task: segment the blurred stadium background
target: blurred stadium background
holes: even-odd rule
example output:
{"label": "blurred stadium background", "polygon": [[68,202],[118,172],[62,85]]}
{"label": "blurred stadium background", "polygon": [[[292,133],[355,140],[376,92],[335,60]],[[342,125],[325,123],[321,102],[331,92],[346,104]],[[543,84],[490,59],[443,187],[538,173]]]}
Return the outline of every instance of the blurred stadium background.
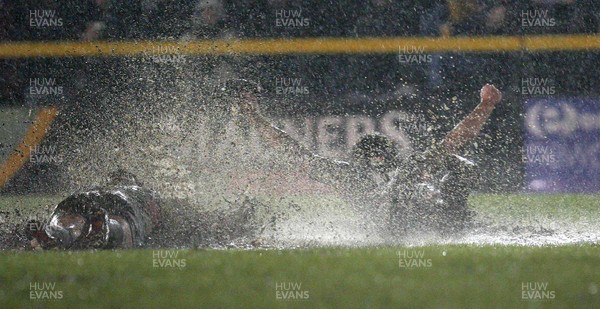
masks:
{"label": "blurred stadium background", "polygon": [[[595,69],[600,55],[600,10],[594,1],[388,1],[384,0],[331,2],[271,0],[242,2],[217,0],[187,1],[144,0],[121,3],[106,0],[0,2],[0,164],[0,192],[13,194],[66,192],[74,188],[62,175],[67,173],[63,158],[67,156],[53,132],[68,129],[72,135],[102,135],[131,119],[115,119],[109,110],[135,106],[140,112],[151,110],[161,100],[160,107],[176,109],[180,100],[197,103],[199,109],[207,104],[205,93],[229,78],[239,77],[258,81],[266,90],[264,111],[317,152],[343,158],[359,133],[375,130],[390,135],[398,141],[422,149],[449,130],[477,104],[479,88],[489,82],[504,91],[505,104],[501,105],[466,154],[482,164],[484,175],[480,192],[592,192],[600,189],[600,96],[600,70]],[[120,150],[127,145],[113,145]]]}

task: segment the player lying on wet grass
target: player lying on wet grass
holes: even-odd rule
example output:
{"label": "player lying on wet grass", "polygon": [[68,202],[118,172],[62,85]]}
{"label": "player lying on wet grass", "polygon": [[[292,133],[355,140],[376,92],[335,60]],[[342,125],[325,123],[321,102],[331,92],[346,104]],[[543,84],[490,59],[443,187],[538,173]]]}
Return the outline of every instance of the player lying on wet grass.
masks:
{"label": "player lying on wet grass", "polygon": [[228,245],[229,241],[245,237],[249,242],[258,229],[254,217],[256,203],[249,199],[245,199],[236,203],[229,209],[221,209],[209,211],[196,209],[184,201],[164,198],[158,193],[141,185],[134,175],[123,170],[118,170],[111,175],[111,180],[107,185],[72,194],[58,204],[46,222],[31,220],[25,224],[25,235],[33,249],[105,249],[151,247],[185,247],[215,245]]}

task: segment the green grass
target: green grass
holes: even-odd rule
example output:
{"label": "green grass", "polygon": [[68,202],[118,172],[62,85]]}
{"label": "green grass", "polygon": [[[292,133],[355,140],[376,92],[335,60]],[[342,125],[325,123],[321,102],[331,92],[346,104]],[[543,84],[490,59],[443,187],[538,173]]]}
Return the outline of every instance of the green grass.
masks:
{"label": "green grass", "polygon": [[[373,248],[355,249],[333,248],[273,251],[240,251],[188,250],[178,251],[177,259],[185,259],[185,267],[153,267],[153,251],[146,250],[111,252],[5,252],[0,257],[3,266],[0,272],[0,303],[6,308],[27,307],[90,307],[171,308],[192,307],[201,308],[224,307],[318,307],[341,308],[364,307],[444,307],[465,308],[470,307],[489,308],[493,307],[514,308],[525,307],[592,308],[600,306],[600,267],[600,247],[595,245],[555,247],[506,247],[432,246],[412,248]],[[32,282],[56,283],[55,291],[62,291],[62,299],[46,301],[30,299],[30,286]],[[548,284],[547,291],[554,291],[555,298],[542,300],[522,300],[522,282],[539,282]],[[281,282],[301,284],[300,291],[308,291],[308,300],[284,300],[276,298],[276,284]],[[398,250],[411,254],[415,251],[423,253],[423,260],[431,259],[431,266],[408,269],[399,267]]]}
{"label": "green grass", "polygon": [[[361,307],[410,308],[434,307],[449,308],[600,308],[600,244],[583,244],[579,245],[534,247],[522,246],[492,246],[436,245],[422,247],[330,248],[286,250],[161,250],[176,255],[181,267],[154,267],[153,256],[154,250],[142,250],[91,252],[0,252],[0,307],[12,308],[23,307],[77,308],[82,307],[178,308],[183,307],[207,308],[218,307],[290,307],[357,308]],[[591,228],[597,229],[600,218],[598,195],[475,195],[470,199],[471,206],[486,217],[500,221],[523,216],[557,221],[561,224],[588,222]],[[17,208],[34,211],[44,205],[55,203],[60,198],[43,196],[18,197],[0,197],[0,209]],[[30,284],[45,283],[55,284],[55,291],[61,291],[63,298],[54,300],[30,300]],[[301,284],[300,291],[308,291],[308,300],[284,300],[276,298],[276,283]],[[548,284],[546,291],[555,294],[554,299],[534,300],[522,299],[522,286],[524,282]],[[411,255],[415,252],[422,255],[423,266],[410,269],[399,266],[398,251]],[[314,199],[300,199],[298,204],[314,204]]]}
{"label": "green grass", "polygon": [[482,211],[495,215],[517,211],[521,213],[531,211],[537,211],[552,215],[576,215],[582,212],[586,213],[588,212],[596,214],[600,208],[600,194],[476,194],[471,196],[469,200],[470,206]]}

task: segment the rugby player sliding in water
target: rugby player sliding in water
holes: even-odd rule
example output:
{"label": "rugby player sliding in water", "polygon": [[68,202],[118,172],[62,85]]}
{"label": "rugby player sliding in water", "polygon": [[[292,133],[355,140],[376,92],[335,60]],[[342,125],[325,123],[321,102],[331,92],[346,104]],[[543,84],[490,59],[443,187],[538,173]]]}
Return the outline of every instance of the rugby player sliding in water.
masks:
{"label": "rugby player sliding in water", "polygon": [[[385,136],[377,134],[364,135],[353,148],[350,162],[343,162],[323,157],[315,154],[275,126],[259,112],[259,97],[256,91],[257,87],[244,80],[230,81],[228,86],[237,92],[240,108],[250,124],[270,144],[281,149],[291,157],[296,159],[298,164],[310,173],[311,177],[321,182],[331,185],[351,200],[352,204],[366,211],[367,215],[377,222],[385,221],[385,230],[393,235],[403,234],[407,229],[422,228],[443,232],[450,232],[462,230],[471,222],[472,213],[467,206],[467,199],[478,177],[475,165],[470,161],[456,154],[476,136],[502,97],[501,92],[492,85],[487,84],[483,86],[480,92],[481,103],[454,128],[445,137],[441,142],[420,153],[413,152],[408,155],[401,156],[397,145]],[[373,210],[382,207],[386,209]]]}
{"label": "rugby player sliding in water", "polygon": [[[393,234],[401,233],[412,225],[426,225],[442,231],[462,229],[469,221],[471,215],[466,204],[469,193],[477,177],[474,163],[455,154],[476,136],[502,96],[493,85],[485,85],[481,90],[481,103],[447,135],[439,145],[434,145],[424,152],[400,157],[398,148],[390,139],[381,135],[365,135],[353,148],[352,161],[344,162],[330,159],[314,154],[284,132],[273,126],[259,111],[255,85],[244,80],[228,81],[229,94],[236,100],[251,126],[273,145],[280,146],[293,158],[298,159],[301,167],[307,167],[312,177],[338,189],[357,205],[377,206],[387,205],[383,212],[384,217],[374,215],[374,220],[385,220],[384,228]],[[132,174],[119,170],[111,176],[112,180],[107,186],[71,195],[57,205],[48,222],[28,222],[25,232],[33,248],[44,248],[81,249],[94,248],[105,249],[143,247],[152,232],[163,224],[173,223],[165,219],[163,201],[156,192],[142,187]],[[252,232],[252,226],[247,224],[252,213],[248,209],[240,208],[233,213],[219,214],[208,213],[201,215],[206,224],[221,223],[230,230],[230,234],[243,235]],[[388,202],[381,203],[382,198]]]}
{"label": "rugby player sliding in water", "polygon": [[161,197],[159,193],[144,187],[134,175],[120,168],[112,173],[108,184],[85,191],[74,193],[58,204],[47,222],[31,220],[25,224],[25,235],[33,249],[118,249],[154,246],[180,246],[187,247],[197,245],[229,245],[232,240],[251,237],[258,229],[254,220],[254,202],[247,199],[235,203],[231,209],[227,208],[201,211],[183,201]]}
{"label": "rugby player sliding in water", "polygon": [[159,197],[156,192],[142,187],[134,175],[123,170],[119,170],[110,175],[111,180],[106,186],[72,194],[56,206],[48,222],[30,221],[25,225],[25,233],[33,248],[49,249],[53,248],[72,249],[101,248],[129,248],[142,246],[147,236],[151,234],[153,229],[158,228],[162,215],[162,210]]}

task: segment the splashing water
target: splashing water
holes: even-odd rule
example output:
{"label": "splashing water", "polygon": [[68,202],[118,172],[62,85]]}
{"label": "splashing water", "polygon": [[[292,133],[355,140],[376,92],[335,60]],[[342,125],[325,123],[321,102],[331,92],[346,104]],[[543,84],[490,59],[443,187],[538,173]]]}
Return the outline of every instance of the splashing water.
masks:
{"label": "splashing water", "polygon": [[[120,93],[97,90],[97,108],[82,110],[77,108],[64,110],[61,116],[63,125],[55,129],[53,138],[64,158],[63,165],[64,193],[106,183],[105,175],[121,166],[144,180],[144,185],[160,192],[165,197],[182,201],[178,214],[188,219],[171,223],[183,225],[179,230],[190,228],[194,221],[201,220],[200,211],[213,210],[243,196],[258,197],[265,201],[258,213],[261,243],[283,247],[336,245],[347,246],[364,246],[397,244],[412,245],[436,243],[499,244],[537,245],[588,242],[597,243],[600,236],[597,217],[589,216],[574,222],[559,217],[533,218],[505,217],[486,218],[484,213],[477,217],[475,227],[458,235],[442,237],[433,233],[420,232],[397,239],[391,238],[380,232],[381,223],[368,218],[369,213],[360,212],[339,199],[330,189],[309,179],[295,163],[280,151],[265,146],[255,132],[248,128],[232,102],[214,97],[217,81],[200,78],[182,68],[175,68],[171,75],[157,72],[152,67],[132,65],[128,78],[133,84],[131,90]],[[166,79],[178,81],[171,92],[157,90]],[[293,202],[289,197],[299,198],[303,203]],[[75,124],[74,120],[87,123],[83,126]]]}

